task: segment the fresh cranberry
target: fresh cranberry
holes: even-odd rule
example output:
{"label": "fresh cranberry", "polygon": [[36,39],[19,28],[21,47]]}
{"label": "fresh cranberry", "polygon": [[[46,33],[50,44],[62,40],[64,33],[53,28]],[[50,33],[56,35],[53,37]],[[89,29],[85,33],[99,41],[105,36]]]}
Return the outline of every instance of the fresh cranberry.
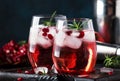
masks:
{"label": "fresh cranberry", "polygon": [[82,31],[80,31],[80,33],[78,37],[79,38],[83,38],[84,36],[84,32]]}
{"label": "fresh cranberry", "polygon": [[2,48],[5,54],[14,53],[12,54],[16,53],[17,48],[18,50],[18,45],[15,41],[11,40],[11,41],[5,44]]}
{"label": "fresh cranberry", "polygon": [[47,33],[45,32],[41,35],[43,36],[47,36]]}
{"label": "fresh cranberry", "polygon": [[11,46],[15,46],[16,42],[13,40],[11,40],[8,44]]}
{"label": "fresh cranberry", "polygon": [[13,40],[12,40],[6,44],[8,44],[8,45],[15,48],[16,50],[18,47],[17,41],[16,43],[14,40]]}
{"label": "fresh cranberry", "polygon": [[43,28],[42,31],[45,32],[49,32],[49,29],[47,28]]}
{"label": "fresh cranberry", "polygon": [[53,36],[50,34],[48,34],[48,38],[51,39],[53,39]]}
{"label": "fresh cranberry", "polygon": [[14,49],[15,48],[7,44],[6,43],[3,47],[3,51],[7,54],[11,53]]}
{"label": "fresh cranberry", "polygon": [[17,81],[23,81],[23,79],[24,78],[21,77],[17,78]]}
{"label": "fresh cranberry", "polygon": [[17,62],[21,63],[19,62],[21,62],[21,58],[17,58],[16,61]]}
{"label": "fresh cranberry", "polygon": [[7,62],[8,63],[12,64],[10,63],[15,64],[17,64],[23,62],[21,61],[25,61],[21,59],[26,58],[27,51],[28,45],[26,44],[21,45],[23,46],[17,45],[19,44],[14,41],[12,39],[11,41],[2,46],[1,50],[2,49],[1,53],[2,51],[2,56],[4,56],[4,58]]}
{"label": "fresh cranberry", "polygon": [[112,72],[108,72],[108,75],[112,75],[114,73]]}
{"label": "fresh cranberry", "polygon": [[10,42],[6,44],[1,48],[3,49],[3,53],[5,56],[8,63],[12,63],[13,62],[12,58],[16,52],[16,49],[12,46],[14,46],[12,42],[11,41],[11,45]]}
{"label": "fresh cranberry", "polygon": [[26,69],[25,74],[31,74],[31,72],[27,70]]}
{"label": "fresh cranberry", "polygon": [[18,52],[19,52],[24,55],[28,54],[27,53],[27,51],[28,45],[26,44],[22,44],[24,45],[20,46]]}
{"label": "fresh cranberry", "polygon": [[71,35],[72,31],[67,31],[66,33],[67,35]]}
{"label": "fresh cranberry", "polygon": [[10,50],[8,49],[4,49],[4,52],[7,54],[11,53],[10,52]]}

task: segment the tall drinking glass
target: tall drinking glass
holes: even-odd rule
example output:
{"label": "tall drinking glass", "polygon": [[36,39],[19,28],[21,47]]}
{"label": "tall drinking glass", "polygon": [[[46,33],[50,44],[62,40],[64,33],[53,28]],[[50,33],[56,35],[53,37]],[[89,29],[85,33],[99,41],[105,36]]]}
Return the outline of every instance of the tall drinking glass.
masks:
{"label": "tall drinking glass", "polygon": [[33,68],[36,74],[41,73],[49,73],[51,70],[53,64],[52,57],[52,52],[54,37],[57,31],[55,25],[56,20],[61,19],[66,19],[66,16],[60,15],[53,16],[45,15],[40,15],[38,16],[33,16],[32,25],[30,28],[29,39],[29,48],[28,57]]}
{"label": "tall drinking glass", "polygon": [[56,34],[53,47],[53,51],[52,56],[55,67],[58,72],[58,73],[62,74],[79,75],[86,75],[93,71],[93,69],[96,63],[96,55],[97,57],[96,51],[96,47],[95,36],[93,27],[92,22],[92,20],[87,18],[80,18],[78,19],[68,20],[67,23],[68,23],[67,28],[65,25],[64,27],[64,22],[66,22],[67,21],[62,20],[58,20],[57,23],[57,27],[59,31]]}

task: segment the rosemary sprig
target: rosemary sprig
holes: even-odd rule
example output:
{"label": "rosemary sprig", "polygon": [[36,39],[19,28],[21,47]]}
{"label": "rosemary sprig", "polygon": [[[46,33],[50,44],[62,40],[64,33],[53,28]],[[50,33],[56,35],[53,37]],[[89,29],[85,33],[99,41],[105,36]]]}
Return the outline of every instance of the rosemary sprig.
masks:
{"label": "rosemary sprig", "polygon": [[120,56],[113,56],[105,55],[104,65],[107,67],[120,68]]}
{"label": "rosemary sprig", "polygon": [[80,30],[84,27],[82,26],[87,24],[87,21],[84,21],[84,22],[80,20],[78,21],[75,20],[77,19],[73,19],[73,20],[72,24],[68,24],[68,26],[72,29]]}
{"label": "rosemary sprig", "polygon": [[56,10],[55,13],[54,11],[50,18],[50,21],[51,23],[56,14]]}
{"label": "rosemary sprig", "polygon": [[55,13],[54,11],[50,18],[50,20],[46,21],[44,21],[44,25],[47,26],[51,26],[55,24],[52,22],[56,14],[56,10]]}

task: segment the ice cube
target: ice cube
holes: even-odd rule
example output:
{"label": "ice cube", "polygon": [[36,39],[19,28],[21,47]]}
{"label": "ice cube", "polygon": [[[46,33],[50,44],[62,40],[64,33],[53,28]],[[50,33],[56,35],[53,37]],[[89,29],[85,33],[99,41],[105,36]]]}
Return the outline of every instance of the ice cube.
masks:
{"label": "ice cube", "polygon": [[66,37],[64,41],[64,45],[74,49],[76,49],[80,48],[80,47],[82,43],[82,39],[71,36],[66,36]]}
{"label": "ice cube", "polygon": [[52,46],[52,41],[44,37],[38,37],[37,42],[37,43],[43,47],[43,48],[47,48]]}
{"label": "ice cube", "polygon": [[63,31],[60,31],[56,34],[55,39],[56,45],[60,46],[61,47],[65,46],[64,45],[64,42],[66,35]]}
{"label": "ice cube", "polygon": [[73,31],[71,35],[71,36],[75,36],[75,37],[79,36],[80,33],[75,31]]}
{"label": "ice cube", "polygon": [[50,27],[49,30],[48,34],[50,34],[54,37],[56,33],[56,28],[54,27]]}
{"label": "ice cube", "polygon": [[94,31],[84,31],[85,34],[83,38],[84,41],[94,42],[95,40],[95,35]]}

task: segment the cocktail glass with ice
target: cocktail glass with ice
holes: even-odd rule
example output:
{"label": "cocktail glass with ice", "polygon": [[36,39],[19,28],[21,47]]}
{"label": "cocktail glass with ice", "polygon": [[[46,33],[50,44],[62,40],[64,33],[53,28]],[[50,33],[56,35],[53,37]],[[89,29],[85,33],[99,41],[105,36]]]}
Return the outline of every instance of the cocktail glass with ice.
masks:
{"label": "cocktail glass with ice", "polygon": [[55,25],[55,21],[59,19],[66,19],[66,16],[60,15],[53,16],[52,14],[51,18],[49,15],[40,15],[38,16],[33,16],[32,25],[30,28],[29,39],[29,48],[28,57],[33,68],[36,74],[41,73],[39,74],[44,73],[49,73],[51,69],[53,64],[52,57],[52,52],[54,37],[57,31]]}
{"label": "cocktail glass with ice", "polygon": [[60,30],[56,34],[53,47],[53,51],[52,56],[55,67],[58,72],[58,73],[62,74],[79,75],[86,75],[93,71],[94,65],[95,67],[96,59],[96,47],[95,36],[93,27],[92,22],[92,20],[87,18],[80,18],[78,19],[68,20],[68,25],[66,28],[63,23],[67,21],[58,20],[57,23],[57,28]]}

